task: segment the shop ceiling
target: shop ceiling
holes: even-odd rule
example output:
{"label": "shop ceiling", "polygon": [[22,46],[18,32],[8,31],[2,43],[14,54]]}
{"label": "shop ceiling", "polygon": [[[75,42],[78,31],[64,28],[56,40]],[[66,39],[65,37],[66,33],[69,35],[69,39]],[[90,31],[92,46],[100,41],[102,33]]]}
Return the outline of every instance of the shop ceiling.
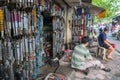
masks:
{"label": "shop ceiling", "polygon": [[[76,7],[74,6],[79,7],[89,7],[90,9],[90,13],[96,16],[100,14],[100,13],[105,11],[105,9],[94,5],[92,5],[92,0],[63,0],[67,5],[71,7]],[[60,1],[62,0],[58,0]]]}

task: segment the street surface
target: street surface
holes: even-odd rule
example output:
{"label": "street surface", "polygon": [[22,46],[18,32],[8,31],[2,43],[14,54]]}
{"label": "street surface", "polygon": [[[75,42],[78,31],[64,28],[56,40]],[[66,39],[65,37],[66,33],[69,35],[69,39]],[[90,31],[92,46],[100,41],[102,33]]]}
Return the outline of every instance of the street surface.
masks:
{"label": "street surface", "polygon": [[[67,80],[120,80],[120,40],[116,40],[118,39],[116,37],[112,37],[110,33],[108,35],[108,39],[112,42],[116,44],[117,47],[116,48],[112,55],[114,59],[112,60],[107,61],[103,60],[98,57],[96,57],[96,59],[101,61],[105,66],[110,68],[111,70],[111,72],[105,72],[101,70],[90,70],[89,74],[87,76],[78,71],[79,72],[76,72],[70,68],[70,65],[62,66],[59,67],[57,71],[57,73],[65,74],[67,76]],[[97,50],[96,48],[95,51]]]}
{"label": "street surface", "polygon": [[116,50],[119,54],[120,52],[120,40],[116,40],[118,39],[116,37],[112,37],[111,33],[108,34],[108,39],[112,42],[116,44]]}

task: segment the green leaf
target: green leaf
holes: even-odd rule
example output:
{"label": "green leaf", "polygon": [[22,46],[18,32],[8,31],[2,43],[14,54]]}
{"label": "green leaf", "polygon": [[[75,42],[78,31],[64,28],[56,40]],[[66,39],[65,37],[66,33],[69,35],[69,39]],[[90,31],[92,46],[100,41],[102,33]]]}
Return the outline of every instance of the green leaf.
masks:
{"label": "green leaf", "polygon": [[[112,17],[116,15],[116,11],[117,13],[120,9],[119,5],[120,7],[120,0],[92,0],[92,4],[103,8],[106,9],[107,13],[106,17],[103,19],[101,21],[108,20],[106,19],[111,20]],[[100,20],[98,20],[96,19],[98,18],[95,18],[95,21],[98,21]]]}

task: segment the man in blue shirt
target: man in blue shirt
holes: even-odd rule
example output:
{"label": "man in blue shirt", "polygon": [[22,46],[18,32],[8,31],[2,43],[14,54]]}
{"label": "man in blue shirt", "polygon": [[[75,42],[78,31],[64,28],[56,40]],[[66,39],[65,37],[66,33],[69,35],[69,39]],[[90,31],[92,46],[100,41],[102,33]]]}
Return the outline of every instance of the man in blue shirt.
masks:
{"label": "man in blue shirt", "polygon": [[98,41],[100,46],[106,48],[107,49],[106,53],[108,54],[106,54],[108,59],[114,59],[112,57],[112,53],[114,50],[113,45],[112,47],[113,43],[109,41],[107,37],[107,33],[109,32],[109,28],[107,27],[105,27],[103,32],[99,34],[101,35],[98,36]]}

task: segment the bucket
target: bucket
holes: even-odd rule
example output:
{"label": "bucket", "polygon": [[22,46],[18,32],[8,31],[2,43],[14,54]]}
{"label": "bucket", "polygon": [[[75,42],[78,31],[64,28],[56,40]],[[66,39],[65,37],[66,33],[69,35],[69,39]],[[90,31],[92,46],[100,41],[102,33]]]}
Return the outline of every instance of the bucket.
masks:
{"label": "bucket", "polygon": [[113,48],[116,48],[116,44],[112,44]]}

